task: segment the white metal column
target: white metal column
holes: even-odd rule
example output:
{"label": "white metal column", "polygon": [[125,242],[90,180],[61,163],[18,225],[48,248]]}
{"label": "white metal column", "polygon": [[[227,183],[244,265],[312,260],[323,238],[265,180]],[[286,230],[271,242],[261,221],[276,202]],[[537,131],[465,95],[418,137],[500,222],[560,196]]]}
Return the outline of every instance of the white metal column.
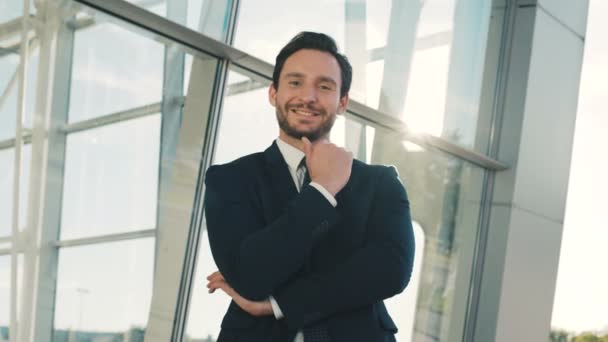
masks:
{"label": "white metal column", "polygon": [[[23,121],[25,113],[25,103],[26,85],[29,56],[29,48],[28,35],[30,22],[27,15],[23,15],[22,22],[20,53],[20,61],[16,77],[18,81],[18,106],[16,116],[15,149],[13,167],[14,167],[12,200],[13,204],[12,219],[12,238],[10,272],[11,276],[10,285],[10,341],[15,342],[19,340],[21,326],[26,324],[24,320],[20,320],[17,316],[18,304],[18,299],[21,295],[18,288],[18,252],[21,248],[21,240],[19,234],[19,230],[21,223],[19,222],[20,202],[21,155],[23,142]],[[29,13],[29,1],[24,1],[23,13]],[[7,85],[6,93],[8,93],[12,82]]]}
{"label": "white metal column", "polygon": [[46,199],[49,181],[48,175],[49,151],[49,144],[48,137],[51,119],[52,103],[52,90],[54,84],[58,34],[61,23],[60,5],[54,1],[39,1],[37,5],[37,14],[33,25],[40,42],[40,59],[36,89],[36,98],[33,121],[32,140],[31,172],[29,182],[28,206],[26,227],[24,232],[23,245],[24,252],[22,305],[21,309],[19,333],[19,341],[33,341],[37,330],[38,300],[45,300],[47,293],[39,294],[38,291],[45,281],[41,276],[47,266],[54,268],[57,264],[41,264],[43,253],[41,253],[41,239],[44,235],[45,221]]}

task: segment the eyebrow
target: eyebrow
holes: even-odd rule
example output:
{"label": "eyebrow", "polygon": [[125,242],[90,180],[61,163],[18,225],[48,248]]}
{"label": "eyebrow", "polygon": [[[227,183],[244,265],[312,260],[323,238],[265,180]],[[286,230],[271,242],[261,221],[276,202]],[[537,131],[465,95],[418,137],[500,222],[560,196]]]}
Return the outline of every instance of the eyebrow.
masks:
{"label": "eyebrow", "polygon": [[304,74],[303,73],[295,72],[292,72],[285,74],[286,79],[288,77],[296,77],[300,78],[304,77]]}
{"label": "eyebrow", "polygon": [[[319,79],[320,82],[327,82],[337,85],[337,82],[332,78],[328,76],[320,76]],[[292,77],[297,78],[302,78],[306,76],[302,73],[298,72],[291,72],[286,74],[285,75],[286,78]]]}

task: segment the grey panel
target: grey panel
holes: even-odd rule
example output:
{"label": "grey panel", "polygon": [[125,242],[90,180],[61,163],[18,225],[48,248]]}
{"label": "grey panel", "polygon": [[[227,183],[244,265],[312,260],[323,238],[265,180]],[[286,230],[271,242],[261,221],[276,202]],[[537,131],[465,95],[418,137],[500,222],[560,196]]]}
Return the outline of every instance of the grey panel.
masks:
{"label": "grey panel", "polygon": [[512,208],[510,215],[509,233],[504,268],[502,287],[500,296],[499,311],[495,341],[499,342],[516,341],[546,341],[550,330],[550,321],[561,242],[562,230],[562,224],[552,221],[517,208]]}
{"label": "grey panel", "polygon": [[586,33],[587,15],[589,4],[589,0],[538,0],[539,6],[542,9],[556,20],[562,23],[583,38]]}
{"label": "grey panel", "polygon": [[559,222],[563,222],[569,174],[576,111],[583,53],[583,42],[541,11],[537,13],[534,40],[527,90],[517,169],[517,177],[514,196],[514,202],[519,206]]}

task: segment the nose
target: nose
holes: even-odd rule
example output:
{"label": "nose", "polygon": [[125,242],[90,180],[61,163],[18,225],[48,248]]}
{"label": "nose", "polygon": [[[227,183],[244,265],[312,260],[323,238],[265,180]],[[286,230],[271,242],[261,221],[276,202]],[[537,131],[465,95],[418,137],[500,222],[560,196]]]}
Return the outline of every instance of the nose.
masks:
{"label": "nose", "polygon": [[317,91],[315,87],[311,86],[307,86],[305,87],[301,87],[300,90],[299,96],[301,101],[305,103],[311,103],[316,101],[317,99]]}

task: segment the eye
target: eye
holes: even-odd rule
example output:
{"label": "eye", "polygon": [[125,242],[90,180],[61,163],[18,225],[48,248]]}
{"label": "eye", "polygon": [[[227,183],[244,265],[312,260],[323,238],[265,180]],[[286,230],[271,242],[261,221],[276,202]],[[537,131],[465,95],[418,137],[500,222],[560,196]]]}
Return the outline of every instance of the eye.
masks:
{"label": "eye", "polygon": [[329,85],[325,84],[321,84],[323,85],[320,85],[320,89],[326,91],[330,91],[334,89]]}
{"label": "eye", "polygon": [[292,87],[296,87],[300,85],[301,83],[300,81],[296,80],[292,80],[288,82],[288,85]]}

